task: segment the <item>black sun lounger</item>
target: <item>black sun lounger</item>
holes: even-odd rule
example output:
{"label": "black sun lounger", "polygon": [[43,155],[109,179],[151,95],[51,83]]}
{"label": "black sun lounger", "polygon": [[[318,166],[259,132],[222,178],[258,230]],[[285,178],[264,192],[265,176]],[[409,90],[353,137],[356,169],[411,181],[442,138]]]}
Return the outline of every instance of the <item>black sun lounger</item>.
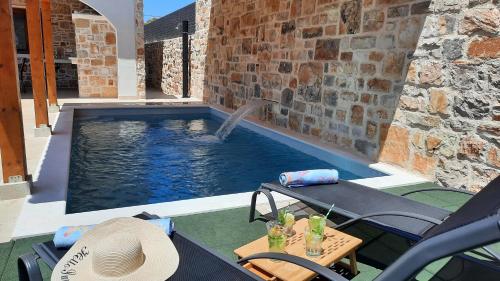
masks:
{"label": "black sun lounger", "polygon": [[[500,176],[462,206],[458,211],[453,213],[442,223],[428,230],[419,242],[405,253],[379,275],[373,281],[400,281],[415,280],[415,275],[432,262],[447,257],[454,257],[433,277],[448,276],[460,277],[456,280],[482,281],[491,280],[500,280],[500,263],[498,257],[492,254],[486,256],[490,260],[485,263],[468,257],[463,253],[500,241]],[[168,280],[262,280],[255,275],[247,271],[237,264],[226,259],[178,233],[174,233],[172,240],[180,255],[180,266],[175,274]],[[24,255],[19,258],[18,264],[21,281],[42,281],[37,261],[40,256],[52,269],[65,252],[54,248],[52,242],[40,244],[35,244],[36,254],[30,254]],[[269,258],[287,261],[297,264],[314,271],[327,280],[338,281],[348,280],[332,271],[313,262],[297,257],[284,254],[270,253],[261,253],[239,260],[238,263],[244,263],[252,259]],[[146,218],[154,218],[145,214]]]}
{"label": "black sun lounger", "polygon": [[[500,280],[500,257],[486,246],[500,242],[500,175],[470,199],[460,208],[440,224],[433,227],[423,235],[422,239],[386,269],[375,279],[376,281],[405,280],[410,276],[415,274],[428,264],[442,258],[455,256],[436,274],[432,280],[468,280],[472,281],[487,280]],[[477,249],[482,247],[485,251],[481,254],[488,258],[488,262],[481,261],[463,253],[469,251],[477,254]],[[437,279],[441,276],[451,276],[457,279]]]}
{"label": "black sun lounger", "polygon": [[[277,209],[270,191],[275,191],[319,207],[327,209],[335,202],[335,212],[351,219],[336,228],[343,228],[361,220],[367,220],[372,223],[420,238],[418,242],[373,280],[378,281],[395,281],[412,280],[419,271],[432,262],[447,257],[452,257],[448,262],[431,280],[433,281],[442,280],[473,281],[500,280],[500,256],[486,246],[500,242],[500,175],[471,198],[459,209],[453,213],[380,191],[345,181],[335,185],[327,185],[288,189],[278,184],[264,184],[253,195],[251,208],[250,221],[255,221],[255,200],[257,195],[261,193],[267,196],[274,216],[277,216]],[[430,191],[461,192],[453,189],[424,189],[420,191]],[[475,254],[481,254],[485,260],[464,253],[468,251]],[[419,191],[411,191],[405,195]],[[475,250],[482,247],[481,251]]]}
{"label": "black sun lounger", "polygon": [[[170,281],[206,280],[223,281],[231,280],[238,281],[246,281],[263,280],[256,275],[252,273],[239,264],[224,257],[178,232],[174,232],[170,237],[178,252],[180,259],[179,267],[173,276],[168,279]],[[39,243],[33,244],[33,249],[36,253],[30,253],[20,256],[18,260],[19,281],[43,281],[42,276],[38,262],[39,258],[48,265],[51,271],[68,250],[55,248],[52,240],[44,243]],[[306,268],[329,280],[348,281],[339,275],[325,267],[305,259],[299,257],[275,253],[262,253],[254,258],[270,258],[290,262]],[[145,213],[134,217],[145,219],[154,219],[159,217]],[[248,259],[240,261],[240,263],[245,263]]]}
{"label": "black sun lounger", "polygon": [[496,261],[478,259],[464,254],[454,256],[428,281],[444,281],[448,280],[459,281],[481,281],[500,280],[500,265]]}
{"label": "black sun lounger", "polygon": [[[488,261],[478,260],[463,253],[495,243],[500,242],[500,177],[498,177],[467,202],[458,210],[450,215],[444,222],[433,227],[426,232],[418,242],[374,279],[374,281],[400,281],[415,280],[415,275],[432,262],[447,257],[453,257],[431,280],[440,280],[444,276],[452,276],[451,280],[472,281],[500,280],[500,259],[494,254],[487,250],[483,255]],[[177,271],[169,280],[262,280],[256,276],[234,263],[178,233],[174,233],[171,238],[180,255],[180,265]],[[31,253],[21,256],[18,261],[18,265],[21,281],[41,281],[42,279],[37,261],[40,257],[52,268],[64,254],[63,250],[55,249],[52,242],[34,245],[36,254]],[[300,265],[313,271],[328,280],[337,281],[346,281],[348,280],[325,267],[305,259],[284,254],[270,253],[262,253],[241,259],[237,263],[244,263],[250,260],[266,258],[282,260]],[[150,215],[144,213],[141,218],[155,218]]]}
{"label": "black sun lounger", "polygon": [[311,186],[296,188],[287,188],[278,183],[264,183],[252,196],[249,222],[255,221],[255,207],[257,195],[262,193],[267,196],[272,210],[273,217],[277,218],[277,209],[271,191],[277,192],[296,199],[310,205],[328,209],[335,203],[333,212],[349,219],[341,228],[360,220],[372,223],[389,231],[398,234],[415,241],[420,239],[426,231],[439,224],[450,215],[449,211],[414,201],[410,199],[347,181],[340,181],[336,184]]}

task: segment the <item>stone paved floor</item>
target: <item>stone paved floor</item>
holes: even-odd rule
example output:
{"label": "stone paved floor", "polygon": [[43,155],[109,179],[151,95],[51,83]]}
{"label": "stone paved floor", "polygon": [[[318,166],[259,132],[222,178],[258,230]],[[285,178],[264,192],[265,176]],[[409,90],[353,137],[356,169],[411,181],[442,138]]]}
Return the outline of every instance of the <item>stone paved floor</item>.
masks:
{"label": "stone paved floor", "polygon": [[[233,250],[265,234],[265,225],[261,222],[247,223],[249,208],[240,208],[229,210],[174,218],[176,229],[201,242],[209,247],[234,260]],[[366,241],[370,239],[377,238],[374,242],[360,250],[362,255],[379,254],[376,258],[383,258],[389,261],[395,259],[407,249],[407,245],[400,238],[393,235],[380,236],[379,231],[367,226],[357,225],[346,230],[346,231]],[[30,251],[32,243],[50,240],[50,235],[8,242],[0,245],[0,281],[17,281],[16,259],[20,254]],[[459,194],[452,194],[435,192],[431,193],[410,196],[414,200],[451,210],[457,210],[469,197]],[[357,281],[366,281],[371,280],[380,273],[380,270],[367,264],[360,262],[359,266],[360,274],[350,280]],[[421,281],[428,280],[447,260],[441,260],[429,266],[419,274],[417,280]],[[388,189],[387,192],[398,194],[419,188],[432,187],[432,184],[423,184],[415,186]],[[300,203],[299,203],[292,206],[297,216],[305,216],[309,213],[315,211]],[[50,280],[50,272],[46,266],[43,266],[44,280]]]}

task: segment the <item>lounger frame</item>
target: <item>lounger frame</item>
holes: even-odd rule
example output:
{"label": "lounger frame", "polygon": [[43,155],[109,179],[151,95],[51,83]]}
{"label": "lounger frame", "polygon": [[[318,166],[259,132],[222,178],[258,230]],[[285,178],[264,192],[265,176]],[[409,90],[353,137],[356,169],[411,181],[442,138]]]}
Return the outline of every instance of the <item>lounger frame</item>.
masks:
{"label": "lounger frame", "polygon": [[[419,220],[431,223],[435,225],[441,224],[443,221],[438,219],[419,214],[413,213],[396,211],[384,212],[378,212],[362,215],[355,214],[344,209],[333,207],[332,212],[348,218],[349,220],[335,227],[339,229],[342,229],[360,221],[364,221],[388,231],[415,241],[421,240],[421,236],[406,232],[402,230],[371,219],[375,217],[390,216],[405,217]],[[257,197],[260,193],[267,197],[271,210],[271,215],[275,220],[278,216],[278,212],[274,198],[271,192],[276,192],[293,198],[305,203],[328,210],[331,206],[328,204],[307,196],[294,192],[293,189],[276,188],[274,184],[264,183],[252,194],[250,209],[249,222],[257,220],[255,213],[256,213],[256,205]]]}

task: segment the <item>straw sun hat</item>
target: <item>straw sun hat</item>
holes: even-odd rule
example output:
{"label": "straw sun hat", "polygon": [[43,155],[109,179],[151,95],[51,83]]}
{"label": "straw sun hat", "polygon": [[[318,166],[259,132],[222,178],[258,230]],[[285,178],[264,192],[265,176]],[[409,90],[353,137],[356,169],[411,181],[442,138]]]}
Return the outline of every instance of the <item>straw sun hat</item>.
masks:
{"label": "straw sun hat", "polygon": [[179,265],[179,257],[175,247],[167,235],[159,228],[143,220],[132,218],[120,218],[110,220],[98,225],[87,233],[77,242],[71,248],[55,267],[50,281],[143,281],[163,281],[173,275]]}

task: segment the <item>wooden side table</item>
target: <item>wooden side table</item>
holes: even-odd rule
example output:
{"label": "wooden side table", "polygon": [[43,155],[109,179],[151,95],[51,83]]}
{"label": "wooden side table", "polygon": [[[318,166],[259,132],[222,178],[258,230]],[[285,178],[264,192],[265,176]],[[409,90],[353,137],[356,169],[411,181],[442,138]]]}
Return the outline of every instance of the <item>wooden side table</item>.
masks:
{"label": "wooden side table", "polygon": [[[355,250],[362,244],[362,240],[328,227],[325,227],[325,237],[322,245],[323,251],[320,257],[308,257],[305,252],[305,245],[304,230],[308,223],[308,219],[304,218],[296,222],[294,226],[295,234],[287,239],[287,245],[285,249],[287,254],[298,256],[315,262],[323,266],[330,266],[335,263],[339,263],[343,257],[347,257],[350,261],[349,268],[353,274],[358,274]],[[303,281],[312,279],[317,275],[311,271],[290,263],[273,261],[268,259],[259,259],[250,261],[244,266],[248,269],[266,280],[278,280]],[[268,242],[267,235],[234,250],[234,253],[240,258],[246,257],[257,253],[268,252]]]}

